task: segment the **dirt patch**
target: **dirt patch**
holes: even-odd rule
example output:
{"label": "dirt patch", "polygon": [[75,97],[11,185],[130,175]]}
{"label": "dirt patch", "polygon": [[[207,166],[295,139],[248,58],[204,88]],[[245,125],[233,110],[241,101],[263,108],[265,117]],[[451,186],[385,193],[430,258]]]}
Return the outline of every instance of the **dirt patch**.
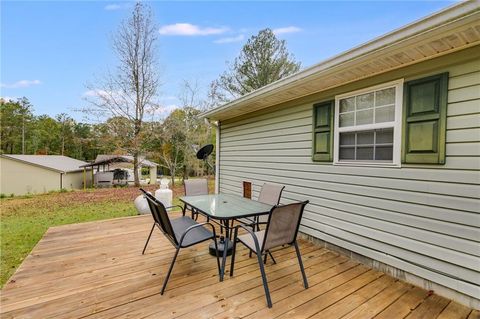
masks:
{"label": "dirt patch", "polygon": [[[35,195],[31,197],[23,197],[7,199],[2,199],[0,203],[1,207],[1,215],[6,216],[17,212],[23,210],[57,208],[87,204],[111,202],[132,202],[137,196],[141,194],[138,187],[133,187],[114,188],[92,189],[85,191],[78,190],[70,192],[60,193],[52,193],[39,195]],[[174,186],[173,193],[173,197],[182,196],[184,191],[182,185]],[[155,185],[143,186],[145,190],[154,192],[159,187]]]}

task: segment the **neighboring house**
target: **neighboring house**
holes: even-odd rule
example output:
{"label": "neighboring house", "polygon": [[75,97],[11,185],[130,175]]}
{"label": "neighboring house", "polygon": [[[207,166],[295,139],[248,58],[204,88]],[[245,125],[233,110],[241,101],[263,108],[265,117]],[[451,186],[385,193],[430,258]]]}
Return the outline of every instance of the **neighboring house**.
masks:
{"label": "neighboring house", "polygon": [[217,122],[217,192],[242,194],[242,181],[252,181],[254,199],[263,183],[270,182],[286,185],[281,202],[310,200],[302,221],[301,231],[380,269],[400,278],[476,308],[480,307],[480,211],[480,1],[461,2],[362,45],[205,113],[204,117]]}
{"label": "neighboring house", "polygon": [[0,193],[7,195],[13,194],[16,195],[35,194],[64,189],[81,189],[84,185],[84,177],[87,182],[87,186],[91,185],[91,173],[84,174],[84,169],[79,167],[88,163],[65,156],[53,155],[10,155],[4,154],[0,156],[0,177],[1,181],[0,186]]}
{"label": "neighboring house", "polygon": [[[122,170],[129,169],[131,175],[129,177],[129,183],[134,181],[133,171],[133,167],[134,157],[130,155],[108,155],[102,154],[97,156],[94,162],[85,164],[81,167],[86,167],[93,168],[94,172],[100,173],[101,172],[112,171],[116,169],[120,169]],[[142,156],[137,160],[139,161],[138,165],[139,177],[142,178],[141,171],[141,167],[148,167],[149,169],[150,180],[149,181],[150,184],[155,184],[157,180],[157,169],[159,165],[156,163],[148,160]]]}

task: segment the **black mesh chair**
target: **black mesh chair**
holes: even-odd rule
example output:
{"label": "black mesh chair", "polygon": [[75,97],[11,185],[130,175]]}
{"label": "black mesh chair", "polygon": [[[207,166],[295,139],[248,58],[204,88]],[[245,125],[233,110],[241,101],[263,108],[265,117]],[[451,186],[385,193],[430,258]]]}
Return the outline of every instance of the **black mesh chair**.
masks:
{"label": "black mesh chair", "polygon": [[[303,213],[305,207],[308,203],[308,201],[273,207],[269,214],[266,229],[261,231],[254,232],[251,228],[244,225],[239,225],[235,228],[234,237],[234,243],[231,260],[230,276],[234,275],[234,264],[237,241],[243,244],[257,255],[259,265],[268,306],[271,309],[272,304],[265,272],[263,256],[267,257],[271,249],[285,245],[294,245],[303,279],[304,288],[308,289],[308,284],[300,253],[296,239],[300,223]],[[239,228],[243,228],[247,233],[242,235],[238,235]]]}
{"label": "black mesh chair", "polygon": [[[190,217],[184,216],[174,219],[170,219],[167,213],[165,206],[153,196],[141,188],[140,190],[144,193],[150,208],[154,221],[154,226],[158,227],[160,230],[176,249],[176,251],[163,284],[161,292],[162,296],[165,290],[176,259],[181,248],[184,248],[192,246],[208,240],[214,240],[216,250],[217,248],[217,243],[215,229],[213,225],[208,222],[202,223],[198,223]],[[217,255],[217,264],[219,276],[220,279],[220,263]],[[153,228],[148,238],[143,253],[144,253],[153,231]],[[211,230],[205,229],[205,226],[210,226]]]}

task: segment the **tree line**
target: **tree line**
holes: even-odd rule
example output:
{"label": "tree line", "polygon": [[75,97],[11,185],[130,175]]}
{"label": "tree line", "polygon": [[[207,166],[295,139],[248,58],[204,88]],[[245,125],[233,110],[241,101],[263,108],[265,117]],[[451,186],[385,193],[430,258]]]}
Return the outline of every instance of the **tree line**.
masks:
{"label": "tree line", "polygon": [[[101,123],[92,124],[77,121],[65,113],[53,117],[46,115],[34,115],[33,107],[26,97],[15,101],[0,99],[0,126],[1,154],[10,154],[63,155],[86,161],[92,161],[100,154],[126,154],[129,147],[128,136],[133,130],[131,123],[126,117],[112,117]],[[161,121],[144,121],[142,144],[142,156],[147,156],[150,160],[160,163],[164,170],[164,174],[181,175],[202,175],[206,169],[201,162],[195,158],[195,153],[198,147],[207,143],[215,143],[215,132],[209,124],[199,118],[200,110],[194,107],[186,106],[175,110]]]}
{"label": "tree line", "polygon": [[26,97],[13,101],[0,100],[1,122],[1,152],[9,154],[60,154],[83,160],[93,160],[99,154],[130,154],[134,159],[135,184],[139,185],[138,167],[140,158],[146,155],[150,160],[157,161],[172,178],[172,185],[175,176],[203,175],[207,169],[195,156],[196,150],[202,145],[215,142],[215,129],[198,115],[204,110],[221,105],[273,82],[295,73],[300,69],[300,64],[287,50],[285,40],[278,39],[272,30],[268,28],[260,31],[249,39],[228,69],[212,82],[203,100],[199,98],[200,94],[198,85],[187,82],[183,83],[180,99],[182,106],[174,110],[164,120],[153,120],[161,107],[158,101],[159,79],[157,54],[158,28],[151,8],[143,2],[138,2],[128,19],[124,20],[113,37],[113,51],[117,57],[118,65],[93,84],[86,87],[93,93],[87,98],[88,105],[81,110],[88,116],[102,120],[97,124],[77,122],[67,114],[62,113],[54,117],[46,115],[34,116],[33,107]]}

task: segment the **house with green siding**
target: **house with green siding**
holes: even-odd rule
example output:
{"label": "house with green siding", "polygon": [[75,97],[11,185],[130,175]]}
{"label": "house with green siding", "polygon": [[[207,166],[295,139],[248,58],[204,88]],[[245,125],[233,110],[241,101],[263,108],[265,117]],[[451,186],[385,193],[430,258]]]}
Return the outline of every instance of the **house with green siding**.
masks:
{"label": "house with green siding", "polygon": [[286,185],[280,203],[309,200],[300,229],[303,234],[320,243],[397,277],[477,309],[480,305],[480,27],[480,1],[468,1],[459,3],[380,37],[207,112],[203,115],[217,125],[217,192],[241,194],[243,181],[252,183],[252,194],[255,199],[264,182]]}

